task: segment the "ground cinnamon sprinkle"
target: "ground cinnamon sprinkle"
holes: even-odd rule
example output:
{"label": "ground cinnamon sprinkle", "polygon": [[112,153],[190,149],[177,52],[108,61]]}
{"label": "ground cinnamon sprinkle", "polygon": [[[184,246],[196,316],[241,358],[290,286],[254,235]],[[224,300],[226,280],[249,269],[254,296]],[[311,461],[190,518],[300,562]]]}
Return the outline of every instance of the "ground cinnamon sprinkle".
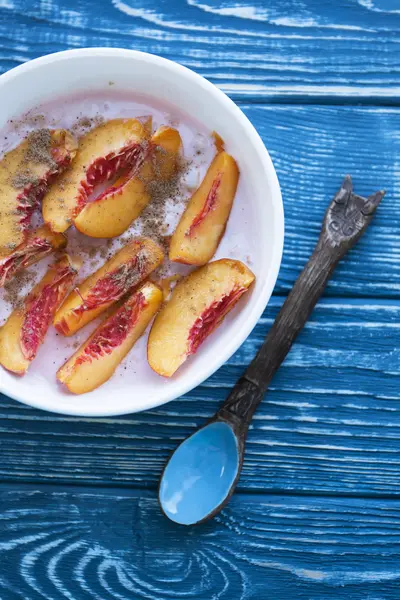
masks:
{"label": "ground cinnamon sprinkle", "polygon": [[89,258],[95,258],[96,255],[99,249],[93,246],[89,246],[86,251],[87,254]]}
{"label": "ground cinnamon sprinkle", "polygon": [[98,258],[104,258],[108,255],[109,249],[113,243],[113,239],[102,239],[96,240],[93,238],[91,243],[88,241],[91,239],[85,236],[80,236],[79,240],[74,240],[73,247],[74,251],[81,255],[84,260],[89,262],[94,265],[95,265]]}
{"label": "ground cinnamon sprinkle", "polygon": [[90,128],[93,124],[93,120],[86,117],[82,117],[77,121],[76,126],[79,127],[86,128]]}
{"label": "ground cinnamon sprinkle", "polygon": [[[72,234],[73,244],[73,251],[80,255],[93,271],[98,267],[100,261],[107,260],[120,246],[124,245],[139,234],[157,241],[168,255],[170,238],[166,212],[180,212],[188,198],[187,189],[183,184],[184,177],[193,165],[181,156],[176,173],[169,181],[164,179],[156,173],[154,178],[150,181],[145,181],[146,189],[152,199],[133,226],[117,239],[103,239],[86,241],[78,236],[78,240]],[[12,185],[17,189],[24,189],[30,185],[34,187],[39,183],[37,177],[29,167],[34,163],[43,163],[54,169],[56,164],[51,155],[52,138],[50,129],[42,127],[29,133],[26,139],[28,143],[23,161],[13,178]],[[19,272],[5,287],[2,294],[3,300],[14,308],[21,303],[35,283],[35,273],[28,271]],[[100,114],[90,118],[80,114],[70,129],[76,134],[82,135],[106,120]],[[162,277],[170,274],[170,264],[167,260],[157,271],[157,277]],[[45,123],[44,115],[29,116],[31,126],[39,126]],[[28,124],[27,118],[20,123]],[[160,154],[162,150],[158,148]]]}
{"label": "ground cinnamon sprinkle", "polygon": [[46,121],[46,116],[40,113],[36,114],[31,111],[24,114],[21,118],[17,119],[11,119],[7,122],[10,125],[11,129],[17,132],[26,127],[34,127],[36,128],[45,127]]}
{"label": "ground cinnamon sprinkle", "polygon": [[20,306],[28,293],[27,287],[29,291],[33,286],[36,280],[36,274],[32,271],[20,271],[11,281],[4,286],[3,300],[7,303],[14,309]]}
{"label": "ground cinnamon sprinkle", "polygon": [[79,137],[87,133],[92,128],[101,124],[105,121],[104,117],[99,114],[91,118],[84,116],[78,116],[74,124],[72,125],[71,130],[73,133]]}
{"label": "ground cinnamon sprinkle", "polygon": [[40,126],[44,126],[46,122],[46,118],[44,114],[33,114],[35,115],[31,115],[27,116],[26,120],[25,120],[27,124],[28,124],[35,127]]}
{"label": "ground cinnamon sprinkle", "polygon": [[169,236],[167,236],[168,228],[166,217],[166,204],[173,205],[181,204],[184,196],[182,184],[182,178],[189,168],[191,163],[181,158],[179,162],[176,174],[169,180],[165,180],[157,177],[146,183],[146,189],[150,196],[151,200],[147,207],[143,211],[140,218],[142,225],[142,235],[156,240],[167,250],[169,246]]}
{"label": "ground cinnamon sprinkle", "polygon": [[52,169],[56,169],[57,164],[52,157],[51,152],[51,134],[50,129],[43,128],[35,130],[27,135],[28,147],[25,156],[26,161],[48,165]]}
{"label": "ground cinnamon sprinkle", "polygon": [[106,244],[101,245],[103,246],[97,247],[97,254],[99,257],[104,259],[108,257],[110,245]]}
{"label": "ground cinnamon sprinkle", "polygon": [[36,185],[39,180],[37,176],[28,168],[22,168],[13,176],[11,184],[16,189],[22,189],[26,188],[29,184]]}
{"label": "ground cinnamon sprinkle", "polygon": [[16,172],[10,184],[16,189],[23,189],[30,185],[37,185],[40,179],[29,169],[29,164],[34,163],[47,165],[51,169],[57,169],[57,164],[52,157],[51,152],[51,133],[49,129],[43,128],[30,132],[26,138],[27,146],[23,159]]}
{"label": "ground cinnamon sprinkle", "polygon": [[[32,205],[36,205],[37,199],[37,187],[40,182],[38,177],[31,171],[30,166],[35,163],[40,164],[45,164],[52,169],[57,166],[51,155],[51,133],[49,129],[43,128],[30,132],[26,138],[27,146],[22,159],[11,181],[11,185],[17,190],[31,190],[25,193],[25,203],[32,202]],[[34,272],[29,270],[17,273],[13,279],[5,285],[3,295],[3,300],[14,308],[19,306],[37,278]],[[15,244],[8,244],[10,251],[15,250]]]}

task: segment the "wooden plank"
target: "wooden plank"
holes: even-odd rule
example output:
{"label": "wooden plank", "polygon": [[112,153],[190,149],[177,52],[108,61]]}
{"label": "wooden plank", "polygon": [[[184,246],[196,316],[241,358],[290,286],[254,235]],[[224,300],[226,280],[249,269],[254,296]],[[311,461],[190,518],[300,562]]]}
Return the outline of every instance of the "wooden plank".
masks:
{"label": "wooden plank", "polygon": [[[399,387],[400,301],[325,299],[318,307],[275,379],[255,418],[250,432],[245,463],[240,485],[240,490],[357,495],[400,495],[398,477],[400,457],[400,392]],[[252,335],[231,360],[204,384],[186,396],[152,411],[128,416],[102,419],[65,417],[35,410],[3,397],[0,406],[0,480],[5,481],[45,482],[154,488],[169,454],[179,442],[212,414],[253,355],[268,329],[282,301],[275,297]]]}
{"label": "wooden plank", "polygon": [[156,53],[177,61],[201,73],[236,98],[250,97],[275,99],[296,98],[354,99],[369,102],[381,99],[390,102],[398,102],[400,95],[399,33],[400,25],[400,12],[393,2],[381,0],[340,0],[334,3],[306,0],[300,3],[292,0],[244,0],[239,4],[235,1],[193,0],[177,5],[172,2],[140,0],[52,0],[36,3],[25,0],[4,0],[0,5],[0,67],[3,71],[32,58],[55,51],[86,46],[108,46],[130,48]]}
{"label": "wooden plank", "polygon": [[343,176],[347,173],[353,175],[355,190],[365,196],[385,187],[387,195],[367,233],[338,268],[328,286],[327,293],[334,295],[398,297],[400,286],[399,258],[400,254],[400,184],[398,162],[400,151],[400,110],[393,108],[298,106],[275,106],[245,105],[244,110],[259,132],[272,156],[281,185],[285,211],[285,250],[276,293],[288,292],[309,257],[316,242],[322,218],[330,199],[337,190]]}
{"label": "wooden plank", "polygon": [[338,269],[328,286],[327,294],[338,296],[399,297],[400,285],[400,178],[399,174],[400,138],[400,109],[379,107],[313,106],[247,105],[242,108],[258,130],[271,154],[281,183],[285,212],[285,250],[276,293],[287,293],[310,255],[317,239],[324,211],[346,172],[353,175],[356,192],[366,195],[383,187],[387,189],[387,195],[367,233]]}
{"label": "wooden plank", "polygon": [[92,600],[165,600],[185,598],[196,600],[263,600],[267,598],[295,598],[300,600],[343,599],[397,599],[400,555],[400,501],[267,496],[257,497],[236,496],[222,514],[209,524],[190,529],[174,525],[161,515],[155,498],[129,492],[123,495],[118,492],[105,495],[71,491],[61,493],[17,490],[0,493],[0,596],[6,600],[67,599]]}

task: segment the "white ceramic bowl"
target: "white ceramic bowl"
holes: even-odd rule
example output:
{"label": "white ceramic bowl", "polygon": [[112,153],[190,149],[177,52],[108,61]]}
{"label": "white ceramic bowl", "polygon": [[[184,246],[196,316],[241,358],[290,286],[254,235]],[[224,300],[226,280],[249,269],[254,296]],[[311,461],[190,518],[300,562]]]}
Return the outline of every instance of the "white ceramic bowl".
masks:
{"label": "white ceramic bowl", "polygon": [[111,79],[115,90],[146,95],[173,106],[206,125],[211,130],[217,130],[224,140],[228,150],[238,161],[241,177],[246,186],[246,206],[241,208],[250,228],[245,234],[251,236],[254,250],[251,267],[257,275],[257,282],[254,288],[228,318],[228,322],[210,336],[196,356],[191,358],[171,380],[166,380],[149,371],[145,377],[134,380],[118,377],[91,393],[78,397],[66,393],[54,382],[35,374],[34,364],[24,378],[18,378],[1,369],[0,374],[0,391],[17,400],[36,407],[66,414],[99,416],[123,414],[148,409],[179,397],[200,384],[225,363],[244,341],[256,324],[271,296],[281,263],[284,233],[284,221],[281,194],[277,177],[269,155],[257,132],[244,114],[225,94],[199,75],[180,65],[154,55],[123,49],[91,48],[63,52],[39,58],[14,69],[0,76],[1,116],[0,127],[9,119],[17,117],[34,106],[66,94],[107,89]]}

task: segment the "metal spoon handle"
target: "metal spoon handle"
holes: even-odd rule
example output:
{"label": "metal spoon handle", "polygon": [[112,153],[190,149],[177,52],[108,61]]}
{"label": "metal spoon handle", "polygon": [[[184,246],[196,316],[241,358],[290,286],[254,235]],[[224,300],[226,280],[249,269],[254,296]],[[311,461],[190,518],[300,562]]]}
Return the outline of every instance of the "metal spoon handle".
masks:
{"label": "metal spoon handle", "polygon": [[380,191],[365,199],[354,194],[350,177],[346,176],[341,187],[330,204],[325,215],[318,241],[311,257],[290,292],[261,348],[218,412],[217,417],[229,421],[238,432],[246,431],[253,414],[264,395],[273,376],[285,358],[297,336],[303,327],[316,304],[337,264],[358,240],[367,228],[377,207],[384,196],[384,192]]}

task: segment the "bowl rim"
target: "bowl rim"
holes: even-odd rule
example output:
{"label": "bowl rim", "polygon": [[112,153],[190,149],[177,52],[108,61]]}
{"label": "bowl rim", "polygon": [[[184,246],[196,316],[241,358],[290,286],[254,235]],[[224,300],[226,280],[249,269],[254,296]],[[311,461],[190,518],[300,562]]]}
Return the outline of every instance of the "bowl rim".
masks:
{"label": "bowl rim", "polygon": [[149,396],[145,406],[137,406],[137,401],[130,407],[122,407],[116,411],[111,404],[101,408],[93,404],[93,409],[79,410],[80,403],[76,401],[77,396],[71,396],[71,404],[58,409],[53,402],[46,401],[46,395],[41,399],[29,400],[26,395],[18,392],[18,379],[10,385],[0,379],[0,393],[30,406],[55,413],[76,416],[98,417],[122,415],[151,409],[176,399],[189,392],[202,383],[222,367],[243,343],[254,328],[267,305],[273,292],[281,264],[284,241],[284,215],[281,191],[277,175],[268,151],[256,129],[239,107],[221,90],[201,75],[174,61],[154,54],[130,49],[101,47],[88,47],[51,53],[19,65],[0,75],[0,88],[16,77],[20,77],[25,73],[53,62],[60,62],[76,57],[111,57],[145,61],[152,64],[158,64],[184,77],[195,85],[203,87],[217,102],[225,106],[232,118],[240,122],[246,130],[250,140],[264,168],[264,176],[270,188],[273,207],[274,223],[274,243],[272,248],[268,274],[259,290],[251,312],[240,328],[235,328],[232,336],[217,361],[206,369],[195,371],[186,384],[181,384],[177,378],[160,391]]}

